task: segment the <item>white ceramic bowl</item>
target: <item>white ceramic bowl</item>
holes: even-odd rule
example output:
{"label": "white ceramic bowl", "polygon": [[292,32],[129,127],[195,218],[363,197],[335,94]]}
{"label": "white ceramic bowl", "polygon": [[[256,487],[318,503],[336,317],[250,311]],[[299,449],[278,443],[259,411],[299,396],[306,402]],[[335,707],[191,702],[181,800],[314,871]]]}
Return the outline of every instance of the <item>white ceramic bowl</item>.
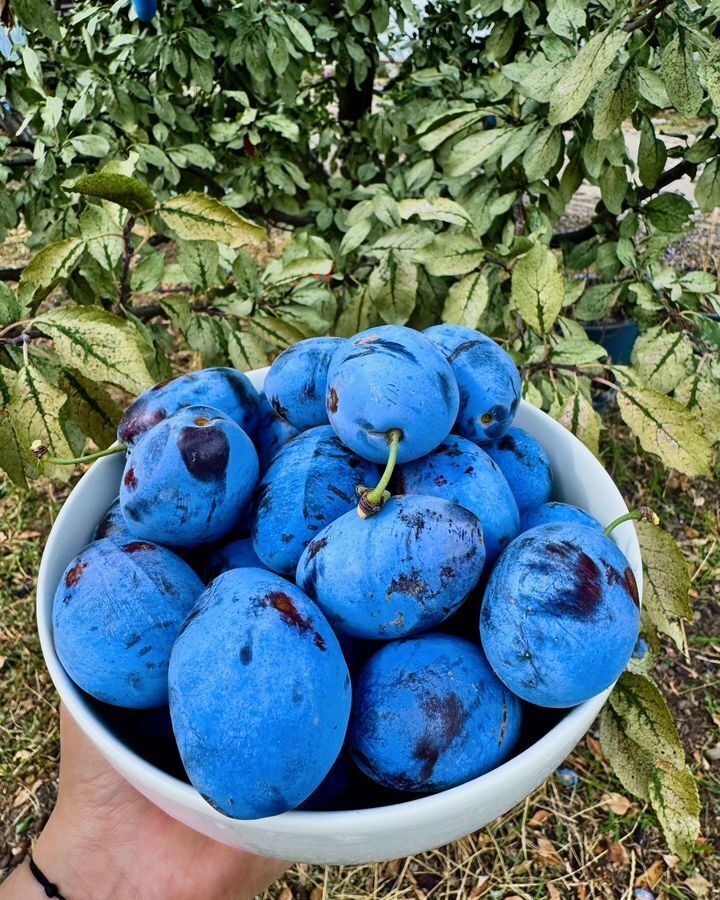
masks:
{"label": "white ceramic bowl", "polygon": [[[54,592],[66,565],[88,542],[99,519],[118,494],[124,458],[118,454],[97,461],[77,485],[63,507],[48,539],[39,572],[37,605],[38,627],[46,663],[59,695],[83,731],[123,777],[168,814],[216,840],[264,855],[295,861],[324,864],[354,864],[398,858],[434,848],[475,831],[513,807],[543,783],[582,738],[607,698],[608,690],[572,710],[534,744],[498,768],[463,785],[437,794],[384,807],[336,812],[293,811],[274,817],[252,821],[231,820],[211,808],[191,786],[161,771],[136,754],[112,732],[63,670],[54,648],[51,615]],[[555,497],[585,509],[605,525],[628,510],[616,486],[595,457],[572,434],[541,411],[523,401],[514,422],[535,436],[549,453],[555,480]],[[642,572],[639,545],[631,522],[616,528],[613,537],[628,559],[642,592]],[[267,369],[248,373],[255,386],[261,389]]]}

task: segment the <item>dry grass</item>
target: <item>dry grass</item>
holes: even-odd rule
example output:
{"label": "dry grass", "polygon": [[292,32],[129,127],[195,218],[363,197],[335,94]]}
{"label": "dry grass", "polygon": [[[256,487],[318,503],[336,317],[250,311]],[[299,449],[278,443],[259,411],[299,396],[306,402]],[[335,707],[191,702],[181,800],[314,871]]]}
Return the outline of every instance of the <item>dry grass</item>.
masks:
{"label": "dry grass", "polygon": [[[595,732],[591,732],[566,763],[580,778],[574,789],[553,778],[516,809],[486,829],[446,847],[414,857],[373,866],[347,867],[296,866],[264,896],[266,900],[322,900],[327,897],[366,900],[375,897],[450,900],[457,898],[600,898],[630,900],[641,886],[661,897],[712,897],[720,878],[720,779],[717,752],[720,728],[720,540],[718,529],[720,494],[716,484],[663,475],[660,466],[638,459],[632,446],[618,440],[623,432],[611,425],[605,445],[605,462],[631,502],[652,504],[680,541],[694,569],[695,619],[688,630],[693,654],[688,663],[666,645],[657,676],[671,701],[692,766],[700,781],[703,804],[703,837],[693,861],[684,865],[669,854],[652,811],[626,797],[602,757]],[[6,487],[0,504],[0,706],[5,712],[0,724],[0,866],[5,870],[21,859],[52,808],[57,774],[57,736],[56,697],[44,668],[35,632],[33,592],[42,545],[64,494],[45,488],[26,493]]]}

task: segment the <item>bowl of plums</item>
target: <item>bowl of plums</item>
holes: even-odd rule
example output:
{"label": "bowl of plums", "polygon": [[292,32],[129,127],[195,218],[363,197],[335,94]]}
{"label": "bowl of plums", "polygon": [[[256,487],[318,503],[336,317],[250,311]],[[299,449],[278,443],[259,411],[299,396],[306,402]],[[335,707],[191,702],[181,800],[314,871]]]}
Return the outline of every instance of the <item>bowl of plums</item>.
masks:
{"label": "bowl of plums", "polygon": [[269,368],[245,374],[230,368],[207,368],[158,384],[129,404],[118,427],[118,442],[81,477],[59,514],[43,555],[38,590],[38,623],[47,665],[61,698],[84,732],[123,777],[170,815],[218,841],[277,858],[328,864],[352,864],[400,857],[438,846],[475,831],[523,800],[554,771],[587,731],[632,654],[638,632],[642,573],[639,546],[621,494],[598,460],[572,433],[523,399],[520,375],[510,355],[491,338],[461,325],[437,325],[422,332],[392,324],[368,329],[350,338],[312,337],[284,350]]}

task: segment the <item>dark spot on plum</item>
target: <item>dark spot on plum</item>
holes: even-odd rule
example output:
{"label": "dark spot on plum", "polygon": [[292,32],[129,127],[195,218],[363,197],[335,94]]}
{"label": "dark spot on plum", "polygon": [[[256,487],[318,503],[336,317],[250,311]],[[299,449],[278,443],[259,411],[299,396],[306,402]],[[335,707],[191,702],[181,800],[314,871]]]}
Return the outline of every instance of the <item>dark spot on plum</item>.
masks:
{"label": "dark spot on plum", "polygon": [[503,695],[503,715],[501,727],[499,736],[498,747],[502,745],[505,737],[508,721],[508,716],[507,705],[505,697]]}
{"label": "dark spot on plum", "polygon": [[595,562],[585,552],[579,552],[577,565],[576,590],[576,597],[578,612],[589,617],[594,613],[602,598],[601,572]]}
{"label": "dark spot on plum", "polygon": [[137,479],[135,475],[134,467],[130,466],[126,472],[123,479],[124,485],[128,488],[134,490],[137,486]]}
{"label": "dark spot on plum", "polygon": [[498,449],[514,453],[516,455],[522,455],[517,453],[517,445],[513,436],[506,434],[501,437],[497,443]]}
{"label": "dark spot on plum", "polygon": [[563,541],[560,543],[548,543],[545,548],[547,552],[560,559],[569,559],[574,553],[576,549],[569,541]]}
{"label": "dark spot on plum", "polygon": [[636,580],[632,568],[628,567],[625,570],[625,583],[628,591],[635,605],[639,607],[639,594]]}
{"label": "dark spot on plum", "polygon": [[205,794],[201,793],[201,797],[214,809],[219,812],[225,814],[225,810],[224,810],[209,796]]}
{"label": "dark spot on plum", "polygon": [[138,673],[130,673],[128,676],[128,681],[134,690],[139,691],[142,685],[142,680]]}
{"label": "dark spot on plum", "polygon": [[141,641],[142,635],[136,632],[131,635],[128,639],[125,644],[125,649],[130,649]]}
{"label": "dark spot on plum", "polygon": [[84,571],[88,565],[87,561],[77,564],[68,571],[65,577],[65,587],[70,588],[74,587],[79,583]]}
{"label": "dark spot on plum", "polygon": [[436,454],[442,454],[446,455],[450,458],[456,458],[462,455],[464,451],[459,447],[453,444],[441,444],[435,451]]}
{"label": "dark spot on plum", "polygon": [[503,535],[498,538],[498,544],[503,547],[507,546],[507,545],[510,541],[510,537],[507,535]]}
{"label": "dark spot on plum", "polygon": [[248,640],[241,648],[239,656],[241,664],[245,667],[251,663],[253,656],[252,642]]}
{"label": "dark spot on plum", "polygon": [[426,525],[425,518],[421,513],[417,511],[412,513],[408,513],[404,511],[399,514],[398,517],[402,523],[415,532],[415,538],[418,540]]}
{"label": "dark spot on plum", "polygon": [[271,404],[277,416],[287,422],[287,408],[283,406],[278,397],[272,397],[271,400]]}
{"label": "dark spot on plum", "polygon": [[122,545],[121,550],[126,553],[129,554],[146,551],[154,551],[158,548],[153,544],[145,541],[133,541]]}
{"label": "dark spot on plum", "polygon": [[299,685],[296,682],[293,687],[291,698],[293,703],[298,704],[302,702],[303,696]]}
{"label": "dark spot on plum", "polygon": [[447,480],[444,476],[439,474],[433,479],[435,486],[441,487],[447,484]]}
{"label": "dark spot on plum", "polygon": [[296,607],[292,599],[284,591],[270,591],[267,595],[267,599],[272,607],[279,612],[284,622],[289,626],[297,629],[302,635],[312,630],[315,644],[318,648],[324,651],[326,647],[324,639],[314,628],[310,617],[303,616]]}
{"label": "dark spot on plum", "polygon": [[441,754],[449,747],[453,740],[460,736],[467,721],[468,714],[462,702],[456,693],[450,692],[444,696],[433,694],[423,700],[422,705],[427,722],[425,732],[414,748],[414,755],[423,765],[420,777],[424,780],[429,779]]}
{"label": "dark spot on plum", "polygon": [[327,404],[327,408],[329,412],[334,414],[337,413],[339,406],[339,397],[337,392],[335,388],[331,387],[328,394]]}
{"label": "dark spot on plum", "polygon": [[607,562],[603,561],[603,567],[605,571],[608,584],[613,585],[620,585],[624,583],[624,576],[616,569]]}
{"label": "dark spot on plum", "polygon": [[161,389],[171,382],[174,379],[164,379],[153,386],[150,391],[154,392]]}
{"label": "dark spot on plum", "polygon": [[437,378],[445,405],[449,407],[454,394],[452,390],[453,386],[451,376],[445,371],[442,370],[437,373]]}
{"label": "dark spot on plum", "polygon": [[474,467],[471,465],[464,470],[464,474],[472,474],[474,470]]}
{"label": "dark spot on plum", "polygon": [[165,419],[167,414],[164,408],[148,411],[146,401],[136,401],[126,412],[121,420],[118,431],[118,437],[127,444],[131,444],[136,441],[138,437]]}
{"label": "dark spot on plum", "polygon": [[314,559],[317,554],[328,544],[328,537],[324,537],[311,541],[307,546],[307,556],[308,560]]}
{"label": "dark spot on plum", "polygon": [[331,484],[328,484],[328,491],[336,496],[342,500],[349,505],[351,505],[354,503],[354,499],[345,492],[335,486]]}
{"label": "dark spot on plum", "polygon": [[186,468],[190,474],[200,482],[206,482],[218,481],[225,478],[229,461],[230,447],[228,437],[220,427],[201,428],[185,427],[181,430],[178,440],[178,448]]}
{"label": "dark spot on plum", "polygon": [[290,543],[294,538],[294,534],[284,533],[281,536],[281,542],[285,544],[286,544]]}
{"label": "dark spot on plum", "polygon": [[226,382],[238,401],[240,406],[245,408],[249,406],[256,407],[256,400],[253,391],[243,379],[237,377],[234,372],[222,373],[225,378]]}
{"label": "dark spot on plum", "polygon": [[390,586],[386,591],[387,596],[394,593],[409,594],[419,601],[424,599],[429,590],[429,586],[426,581],[422,579],[416,570],[412,570],[409,574],[402,573],[397,577],[392,579]]}
{"label": "dark spot on plum", "polygon": [[146,646],[142,648],[138,651],[138,655],[140,656],[144,656],[151,652],[153,648],[152,647],[151,645],[146,645]]}
{"label": "dark spot on plum", "polygon": [[441,577],[448,580],[455,577],[455,570],[450,566],[446,565],[441,568]]}
{"label": "dark spot on plum", "polygon": [[465,353],[482,343],[480,340],[471,340],[462,343],[453,350],[448,357],[448,361],[452,364],[459,356]]}

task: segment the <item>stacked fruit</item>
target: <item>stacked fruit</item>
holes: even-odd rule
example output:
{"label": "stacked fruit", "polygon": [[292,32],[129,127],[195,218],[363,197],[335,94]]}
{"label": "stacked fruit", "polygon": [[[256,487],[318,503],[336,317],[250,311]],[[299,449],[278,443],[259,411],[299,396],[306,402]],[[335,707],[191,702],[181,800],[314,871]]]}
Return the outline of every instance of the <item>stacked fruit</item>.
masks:
{"label": "stacked fruit", "polygon": [[276,358],[259,397],[246,376],[230,369],[208,369],[157,385],[130,405],[118,428],[127,453],[119,498],[97,527],[93,542],[70,563],[56,592],[53,620],[57,652],[70,677],[96,700],[138,710],[169,705],[175,740],[188,778],[211,805],[234,818],[269,816],[302,805],[331,807],[352,778],[367,778],[383,787],[420,794],[449,788],[485,773],[505,760],[519,743],[523,716],[538,706],[566,709],[612,685],[632,653],[640,618],[632,568],[598,522],[580,509],[552,501],[552,475],[547,453],[528,433],[512,425],[521,395],[519,375],[509,355],[489,338],[461,326],[435,326],[424,333],[385,325],[347,339],[319,338],[302,341]]}

